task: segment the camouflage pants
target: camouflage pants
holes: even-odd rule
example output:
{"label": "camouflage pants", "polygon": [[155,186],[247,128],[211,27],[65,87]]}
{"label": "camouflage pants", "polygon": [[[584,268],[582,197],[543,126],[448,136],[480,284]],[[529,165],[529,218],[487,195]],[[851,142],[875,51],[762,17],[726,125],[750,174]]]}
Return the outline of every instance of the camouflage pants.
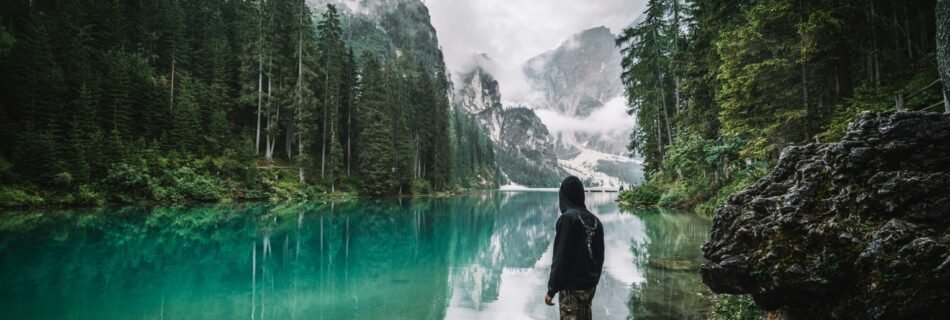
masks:
{"label": "camouflage pants", "polygon": [[596,287],[591,289],[583,290],[561,290],[559,293],[559,298],[560,320],[591,320],[592,318],[591,303],[594,296]]}

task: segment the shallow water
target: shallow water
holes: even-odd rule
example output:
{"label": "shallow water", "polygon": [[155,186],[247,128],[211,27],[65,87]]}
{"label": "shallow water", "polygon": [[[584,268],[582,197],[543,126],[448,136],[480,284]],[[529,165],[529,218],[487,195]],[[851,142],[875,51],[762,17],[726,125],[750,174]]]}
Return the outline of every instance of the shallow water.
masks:
{"label": "shallow water", "polygon": [[[299,203],[285,205],[258,203],[3,213],[0,217],[0,311],[4,319],[544,319],[557,318],[557,309],[543,304],[557,212],[556,192],[488,192],[451,198],[352,202],[343,204]],[[587,203],[605,225],[606,268],[593,302],[596,319],[699,319],[708,307],[696,268],[701,261],[699,247],[705,239],[711,221],[691,215],[659,211],[620,212],[613,200],[616,194],[589,193]]]}

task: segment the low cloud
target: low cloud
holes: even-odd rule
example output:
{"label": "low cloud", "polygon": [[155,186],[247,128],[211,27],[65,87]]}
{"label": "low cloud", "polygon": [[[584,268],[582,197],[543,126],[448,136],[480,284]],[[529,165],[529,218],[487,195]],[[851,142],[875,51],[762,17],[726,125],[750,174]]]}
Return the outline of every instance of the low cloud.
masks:
{"label": "low cloud", "polygon": [[535,109],[537,115],[553,134],[555,134],[565,131],[596,133],[606,133],[625,132],[634,128],[635,124],[635,119],[626,113],[627,106],[625,98],[621,96],[612,99],[605,103],[605,105],[595,111],[586,118],[580,118],[570,117],[552,110],[542,109]]}
{"label": "low cloud", "polygon": [[557,47],[577,33],[593,27],[606,26],[615,34],[633,22],[644,10],[646,0],[595,0],[587,1],[565,0],[488,0],[468,1],[446,0],[429,0],[424,2],[428,8],[449,70],[457,75],[471,66],[473,55],[484,53],[498,66],[490,71],[500,84],[505,104],[532,104],[539,101],[537,92],[531,88],[520,67],[529,59]]}

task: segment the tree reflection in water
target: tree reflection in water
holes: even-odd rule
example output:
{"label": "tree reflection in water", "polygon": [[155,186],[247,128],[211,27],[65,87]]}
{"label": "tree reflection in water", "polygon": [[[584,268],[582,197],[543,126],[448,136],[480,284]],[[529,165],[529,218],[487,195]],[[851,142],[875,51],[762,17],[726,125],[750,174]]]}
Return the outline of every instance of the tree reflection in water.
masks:
{"label": "tree reflection in water", "polygon": [[[256,203],[3,213],[0,223],[0,307],[8,318],[54,319],[145,318],[267,319],[490,318],[551,318],[558,311],[541,303],[550,261],[550,245],[558,213],[555,193],[528,192],[524,193],[487,193],[443,199],[412,199],[339,203],[262,204]],[[703,306],[694,298],[700,280],[694,271],[675,271],[650,267],[654,259],[697,261],[708,222],[688,216],[657,212],[624,214],[617,209],[612,194],[590,194],[589,205],[602,218],[608,238],[606,271],[595,301],[595,314],[602,319],[646,316],[688,318],[690,308]]]}

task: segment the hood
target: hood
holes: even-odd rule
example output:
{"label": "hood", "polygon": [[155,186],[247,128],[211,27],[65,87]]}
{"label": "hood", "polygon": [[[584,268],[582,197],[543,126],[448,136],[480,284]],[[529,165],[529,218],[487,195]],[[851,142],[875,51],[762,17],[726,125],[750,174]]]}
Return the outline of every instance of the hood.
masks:
{"label": "hood", "polygon": [[561,213],[564,213],[570,209],[579,209],[577,210],[587,211],[584,201],[585,201],[585,194],[582,182],[576,176],[569,176],[563,180],[560,186],[559,195],[559,205]]}

